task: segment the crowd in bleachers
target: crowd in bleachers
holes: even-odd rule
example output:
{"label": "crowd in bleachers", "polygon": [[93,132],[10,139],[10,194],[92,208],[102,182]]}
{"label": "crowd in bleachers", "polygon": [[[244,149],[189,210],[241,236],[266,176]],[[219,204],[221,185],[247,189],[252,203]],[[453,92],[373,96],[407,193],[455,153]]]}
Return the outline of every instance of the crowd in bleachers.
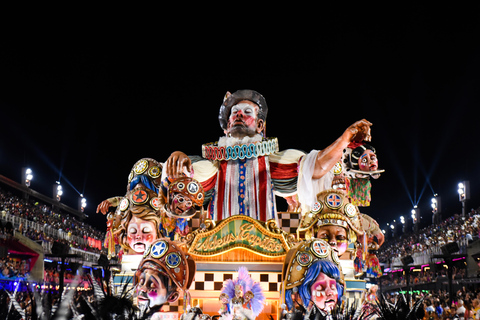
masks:
{"label": "crowd in bleachers", "polygon": [[380,262],[390,264],[393,260],[417,253],[433,252],[431,253],[439,252],[440,247],[450,242],[457,242],[460,247],[460,252],[463,253],[467,244],[479,238],[480,230],[480,215],[473,209],[467,217],[462,217],[456,214],[448,218],[439,224],[433,224],[415,233],[410,232],[398,237],[393,237],[385,242],[376,254]]}
{"label": "crowd in bleachers", "polygon": [[72,247],[92,252],[101,253],[98,244],[94,247],[89,244],[88,238],[95,239],[98,243],[103,241],[105,234],[84,222],[78,220],[74,217],[54,211],[51,207],[44,204],[39,203],[34,200],[26,200],[0,189],[0,205],[1,219],[5,222],[8,214],[20,218],[19,221],[32,222],[31,224],[21,222],[16,229],[16,230],[32,240],[49,242],[60,241],[67,244]]}

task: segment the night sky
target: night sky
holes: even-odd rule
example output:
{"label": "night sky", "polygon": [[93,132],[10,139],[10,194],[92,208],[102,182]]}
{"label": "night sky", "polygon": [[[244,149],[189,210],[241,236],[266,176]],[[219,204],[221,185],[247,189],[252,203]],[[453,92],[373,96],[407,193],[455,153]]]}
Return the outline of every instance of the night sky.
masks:
{"label": "night sky", "polygon": [[[291,19],[282,19],[262,30],[229,30],[226,16],[216,28],[223,29],[225,36],[193,25],[177,34],[170,29],[138,34],[131,32],[124,36],[124,29],[100,31],[94,39],[76,32],[66,37],[58,33],[45,33],[34,28],[27,36],[2,42],[0,53],[0,174],[20,182],[21,167],[31,167],[34,173],[33,189],[51,195],[54,182],[60,180],[65,190],[63,202],[76,208],[79,191],[87,197],[89,222],[104,229],[105,217],[95,213],[96,204],[109,197],[124,195],[129,171],[138,158],[150,157],[162,162],[176,149],[191,155],[201,155],[201,144],[214,141],[223,134],[217,119],[219,108],[226,90],[253,89],[263,94],[269,107],[267,119],[267,137],[278,137],[281,150],[292,148],[307,151],[326,148],[352,123],[363,118],[372,122],[372,144],[377,150],[380,168],[387,170],[379,179],[372,182],[372,205],[361,210],[377,219],[382,226],[401,215],[407,215],[417,201],[425,222],[431,222],[430,200],[434,192],[442,196],[443,216],[461,212],[457,191],[457,182],[470,180],[472,199],[467,202],[467,209],[480,207],[479,129],[478,116],[480,75],[479,8],[433,8],[419,6],[384,11],[382,15],[369,11],[346,10],[322,12],[308,27],[290,28]],[[232,18],[232,24],[238,27],[238,20]],[[254,22],[250,16],[243,23]]]}

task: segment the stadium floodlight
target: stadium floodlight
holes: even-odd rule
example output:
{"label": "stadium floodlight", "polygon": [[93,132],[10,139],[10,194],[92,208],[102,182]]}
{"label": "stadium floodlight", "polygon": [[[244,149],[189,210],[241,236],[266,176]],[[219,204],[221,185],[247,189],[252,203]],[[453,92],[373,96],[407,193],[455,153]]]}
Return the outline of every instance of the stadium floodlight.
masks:
{"label": "stadium floodlight", "polygon": [[459,200],[462,204],[462,216],[465,217],[465,204],[466,200],[470,199],[470,186],[469,181],[465,181],[458,183],[458,189],[457,191],[459,196]]}
{"label": "stadium floodlight", "polygon": [[85,197],[82,195],[84,194],[80,195],[80,205],[79,203],[80,211],[83,212],[84,212],[85,209],[87,205],[87,201]]}
{"label": "stadium floodlight", "polygon": [[59,181],[56,181],[56,183],[53,188],[54,198],[58,201],[60,201],[63,194],[63,190],[62,186]]}
{"label": "stadium floodlight", "polygon": [[24,172],[24,182],[27,187],[30,187],[31,182],[33,178],[33,172],[30,168],[26,168]]}

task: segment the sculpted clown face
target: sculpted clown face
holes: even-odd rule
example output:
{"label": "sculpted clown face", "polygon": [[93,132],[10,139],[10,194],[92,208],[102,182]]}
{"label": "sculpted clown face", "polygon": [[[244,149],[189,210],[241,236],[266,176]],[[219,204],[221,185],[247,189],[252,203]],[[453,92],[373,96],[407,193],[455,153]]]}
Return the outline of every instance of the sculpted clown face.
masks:
{"label": "sculpted clown face", "polygon": [[317,238],[321,239],[329,243],[332,248],[337,251],[338,256],[341,256],[346,250],[348,245],[347,230],[343,227],[332,225],[325,225],[320,227],[319,228],[317,234]]}
{"label": "sculpted clown face", "polygon": [[338,294],[336,286],[336,280],[329,277],[322,272],[321,271],[315,282],[311,287],[311,298],[317,307],[328,312],[332,311],[336,304],[338,299]]}
{"label": "sculpted clown face", "polygon": [[128,225],[127,230],[127,242],[130,247],[134,251],[139,254],[143,254],[146,248],[157,239],[157,234],[154,223],[137,217],[133,216]]}
{"label": "sculpted clown face", "polygon": [[242,138],[247,136],[251,137],[258,133],[262,131],[264,127],[264,121],[258,118],[258,114],[259,108],[256,104],[252,102],[247,100],[242,100],[239,104],[235,105],[231,108],[230,115],[225,132],[226,136],[232,136],[238,138]]}
{"label": "sculpted clown face", "polygon": [[161,305],[168,301],[168,292],[166,287],[162,280],[159,276],[159,272],[149,269],[145,269],[145,271],[140,275],[139,282],[136,289],[137,299],[139,307],[146,306],[150,307],[150,308]]}
{"label": "sculpted clown face", "polygon": [[187,212],[192,208],[193,204],[192,200],[182,194],[178,193],[176,193],[173,198],[170,209],[171,211],[180,216]]}
{"label": "sculpted clown face", "polygon": [[359,157],[358,161],[359,169],[362,171],[374,171],[378,169],[378,160],[376,155],[372,150],[368,149],[366,149],[363,154]]}

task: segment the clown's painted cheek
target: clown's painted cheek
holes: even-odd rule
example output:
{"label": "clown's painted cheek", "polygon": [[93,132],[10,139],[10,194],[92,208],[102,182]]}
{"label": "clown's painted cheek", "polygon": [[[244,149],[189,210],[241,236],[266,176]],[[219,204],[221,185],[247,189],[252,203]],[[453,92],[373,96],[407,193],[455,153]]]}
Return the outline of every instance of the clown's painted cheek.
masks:
{"label": "clown's painted cheek", "polygon": [[378,160],[375,153],[374,152],[370,150],[366,150],[359,159],[358,161],[359,169],[362,171],[374,171],[378,169]]}
{"label": "clown's painted cheek", "polygon": [[256,116],[257,112],[256,108],[246,103],[240,103],[240,104],[233,106],[231,110],[231,114],[228,121],[230,127],[237,125],[243,125],[249,127],[254,127],[256,124]]}
{"label": "clown's painted cheek", "polygon": [[347,241],[337,241],[337,245],[338,255],[341,256],[347,249],[347,245],[348,247]]}

